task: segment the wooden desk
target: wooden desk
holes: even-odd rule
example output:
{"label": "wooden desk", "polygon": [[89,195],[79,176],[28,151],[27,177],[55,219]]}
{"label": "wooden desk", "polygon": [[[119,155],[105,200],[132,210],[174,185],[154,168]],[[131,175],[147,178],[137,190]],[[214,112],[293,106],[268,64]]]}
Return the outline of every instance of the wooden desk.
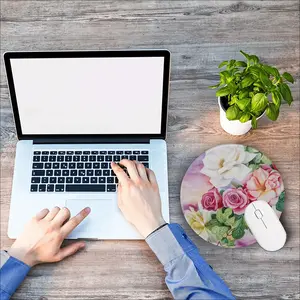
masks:
{"label": "wooden desk", "polygon": [[[205,258],[223,278],[237,297],[245,299],[299,299],[299,1],[293,1],[142,1],[113,1],[57,0],[39,1],[1,0],[1,57],[4,51],[53,50],[83,50],[168,48],[172,53],[172,65],[168,128],[169,181],[171,221],[182,224]],[[207,243],[195,235],[189,228],[182,215],[179,202],[180,183],[188,166],[204,150],[222,143],[240,143],[253,146],[264,152],[275,162],[282,174],[287,192],[286,205],[282,220],[288,233],[288,240],[284,249],[275,253],[269,253],[254,245],[244,249],[222,249]],[[167,299],[172,298],[164,282],[163,268],[143,241],[89,241],[85,251],[58,264],[42,265],[34,268],[15,295],[14,299],[30,300],[43,299]],[[284,103],[278,121],[274,123],[266,120],[260,121],[259,129],[241,137],[232,137],[220,129],[218,107],[214,92],[206,87],[217,82],[218,63],[229,58],[241,58],[238,53],[240,49],[256,54],[266,62],[277,66],[282,71],[288,71],[296,77],[296,84],[291,88],[295,101],[291,107]],[[3,64],[1,59],[1,248],[9,247],[11,242],[6,236],[16,141],[16,137]]]}

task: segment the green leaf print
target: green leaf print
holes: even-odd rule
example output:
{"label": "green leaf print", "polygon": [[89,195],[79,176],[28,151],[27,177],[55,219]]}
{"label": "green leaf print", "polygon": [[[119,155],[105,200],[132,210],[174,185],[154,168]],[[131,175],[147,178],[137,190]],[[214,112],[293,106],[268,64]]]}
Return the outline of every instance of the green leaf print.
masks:
{"label": "green leaf print", "polygon": [[234,247],[235,245],[235,241],[233,240],[228,240],[228,244],[227,242],[228,247]]}
{"label": "green leaf print", "polygon": [[224,224],[229,226],[232,227],[234,225],[235,221],[235,217],[234,216],[229,218],[224,222]]}
{"label": "green leaf print", "polygon": [[211,219],[210,221],[205,224],[205,226],[208,230],[213,231],[211,230],[215,227],[219,227],[223,225],[216,219]]}
{"label": "green leaf print", "polygon": [[280,194],[278,202],[276,204],[276,209],[281,212],[284,210],[284,205],[285,195],[285,191],[284,191]]}
{"label": "green leaf print", "polygon": [[219,227],[217,226],[212,228],[212,233],[214,233],[215,234],[217,239],[220,240],[223,238],[230,228],[226,226],[223,226]]}
{"label": "green leaf print", "polygon": [[245,226],[241,225],[239,226],[232,231],[232,237],[235,239],[239,239],[243,237],[245,233],[244,227]]}
{"label": "green leaf print", "polygon": [[252,153],[258,153],[259,151],[249,146],[245,146],[245,151]]}
{"label": "green leaf print", "polygon": [[231,208],[226,208],[225,210],[221,209],[218,210],[216,216],[216,218],[220,223],[225,224],[226,221],[233,215],[232,210]]}
{"label": "green leaf print", "polygon": [[271,165],[272,163],[272,162],[269,158],[264,155],[262,155],[261,162],[262,164],[266,164]]}

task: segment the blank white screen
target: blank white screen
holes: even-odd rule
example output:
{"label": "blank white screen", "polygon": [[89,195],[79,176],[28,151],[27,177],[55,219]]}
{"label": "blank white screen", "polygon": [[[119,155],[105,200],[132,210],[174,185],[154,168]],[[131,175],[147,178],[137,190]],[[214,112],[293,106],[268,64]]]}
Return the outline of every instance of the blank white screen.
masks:
{"label": "blank white screen", "polygon": [[16,95],[22,131],[23,134],[159,134],[161,129],[163,75],[164,57],[123,57],[121,58],[57,58],[11,59],[11,64]]}

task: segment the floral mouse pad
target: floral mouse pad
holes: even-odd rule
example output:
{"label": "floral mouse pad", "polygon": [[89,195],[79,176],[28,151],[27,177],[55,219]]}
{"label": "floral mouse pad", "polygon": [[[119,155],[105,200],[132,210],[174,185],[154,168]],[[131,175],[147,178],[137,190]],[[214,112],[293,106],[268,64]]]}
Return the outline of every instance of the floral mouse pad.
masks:
{"label": "floral mouse pad", "polygon": [[267,156],[252,147],[240,145],[232,144],[230,145],[221,145],[208,150],[197,158],[191,165],[184,176],[181,187],[181,204],[184,215],[191,228],[201,237],[205,240],[213,244],[224,247],[244,247],[252,244],[256,242],[247,225],[244,218],[244,213],[248,204],[257,200],[264,200],[273,208],[279,218],[284,208],[285,191],[281,176],[276,167]]}

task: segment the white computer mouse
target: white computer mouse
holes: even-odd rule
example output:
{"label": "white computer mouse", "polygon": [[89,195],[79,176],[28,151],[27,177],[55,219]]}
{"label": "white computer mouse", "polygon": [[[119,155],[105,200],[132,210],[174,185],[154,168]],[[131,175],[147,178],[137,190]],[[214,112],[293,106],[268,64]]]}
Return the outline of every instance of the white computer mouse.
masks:
{"label": "white computer mouse", "polygon": [[275,212],[267,202],[258,200],[249,204],[246,209],[244,217],[247,224],[252,233],[261,247],[268,251],[275,251],[281,249],[284,245],[286,241],[286,232],[284,228],[278,218]]}

